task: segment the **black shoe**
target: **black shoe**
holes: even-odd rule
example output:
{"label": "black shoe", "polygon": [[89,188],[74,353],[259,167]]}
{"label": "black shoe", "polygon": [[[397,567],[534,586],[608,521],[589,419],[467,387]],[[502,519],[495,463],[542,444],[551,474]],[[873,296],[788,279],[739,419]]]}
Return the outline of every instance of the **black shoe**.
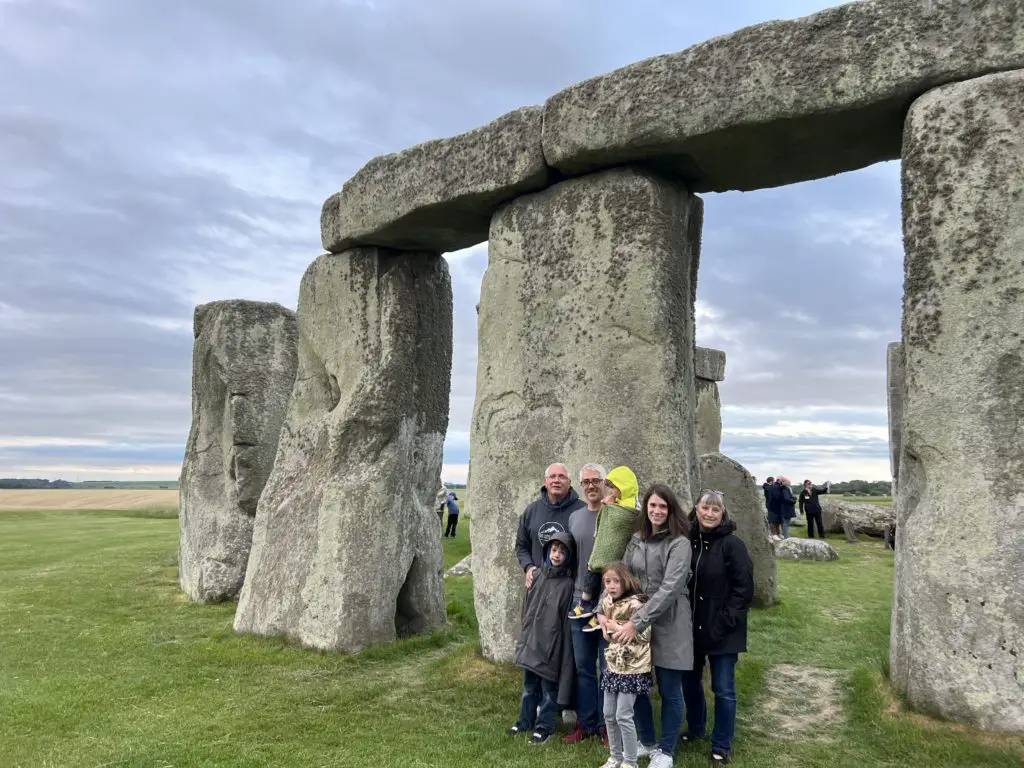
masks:
{"label": "black shoe", "polygon": [[679,744],[693,744],[703,740],[706,738],[705,736],[688,734],[682,734],[679,738]]}
{"label": "black shoe", "polygon": [[529,744],[534,745],[538,745],[546,743],[550,738],[550,736],[552,735],[538,731],[534,732],[529,740]]}
{"label": "black shoe", "polygon": [[528,733],[530,729],[520,727],[517,723],[507,730],[507,734],[510,736],[516,736],[522,734]]}
{"label": "black shoe", "polygon": [[710,756],[710,763],[713,765],[725,765],[730,763],[730,759],[728,754],[718,753],[712,752]]}

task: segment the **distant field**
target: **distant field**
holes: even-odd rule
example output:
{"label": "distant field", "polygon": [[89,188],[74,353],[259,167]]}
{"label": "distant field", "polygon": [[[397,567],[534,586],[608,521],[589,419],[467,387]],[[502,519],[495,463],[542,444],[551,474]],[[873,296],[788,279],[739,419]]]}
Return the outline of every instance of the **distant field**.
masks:
{"label": "distant field", "polygon": [[111,510],[178,509],[178,490],[172,490],[35,489],[27,490],[0,489],[0,510],[36,509],[63,510],[81,510],[96,509]]}

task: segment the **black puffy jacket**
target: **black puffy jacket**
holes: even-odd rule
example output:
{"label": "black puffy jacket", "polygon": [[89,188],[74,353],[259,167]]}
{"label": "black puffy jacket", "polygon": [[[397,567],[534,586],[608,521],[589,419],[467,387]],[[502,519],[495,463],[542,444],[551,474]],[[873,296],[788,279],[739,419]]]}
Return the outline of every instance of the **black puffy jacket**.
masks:
{"label": "black puffy jacket", "polygon": [[747,615],[754,593],[753,566],[745,545],[734,533],[735,523],[728,521],[709,531],[702,531],[696,523],[691,532],[692,557],[691,564],[692,575],[689,586],[693,616],[694,654],[707,655],[740,653],[746,651]]}

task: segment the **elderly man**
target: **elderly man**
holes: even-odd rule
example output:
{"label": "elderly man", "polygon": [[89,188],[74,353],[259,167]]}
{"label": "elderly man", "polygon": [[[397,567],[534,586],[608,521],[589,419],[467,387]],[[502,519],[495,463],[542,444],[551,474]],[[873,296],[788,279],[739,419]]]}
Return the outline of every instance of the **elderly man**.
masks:
{"label": "elderly man", "polygon": [[516,541],[516,554],[518,562],[524,572],[526,589],[531,587],[536,570],[543,565],[544,547],[555,533],[568,531],[569,518],[573,511],[585,506],[571,486],[567,467],[559,462],[547,467],[539,498],[529,504],[519,519]]}
{"label": "elderly man", "polygon": [[[602,700],[598,682],[599,658],[601,654],[602,637],[600,632],[585,632],[586,624],[581,621],[571,621],[572,640],[576,672],[576,702],[578,718],[574,731],[562,739],[567,743],[578,743],[590,737],[601,736],[605,738]],[[605,485],[607,471],[600,464],[586,464],[580,472],[580,485],[586,504],[573,512],[569,519],[568,528],[575,542],[577,559],[577,574],[573,602],[579,604],[586,579],[586,566],[594,546],[597,515],[601,508],[603,499],[607,492]]]}

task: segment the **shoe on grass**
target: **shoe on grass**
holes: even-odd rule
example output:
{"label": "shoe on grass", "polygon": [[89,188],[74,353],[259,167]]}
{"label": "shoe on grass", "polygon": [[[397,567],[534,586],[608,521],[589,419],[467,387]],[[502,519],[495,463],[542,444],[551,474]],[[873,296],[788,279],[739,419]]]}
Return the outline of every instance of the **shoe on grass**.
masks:
{"label": "shoe on grass", "polygon": [[609,759],[599,768],[619,768],[624,765],[621,761],[616,759],[612,757],[607,758]]}
{"label": "shoe on grass", "polygon": [[528,729],[521,728],[517,723],[507,730],[507,734],[510,736],[516,736],[528,732]]}
{"label": "shoe on grass", "polygon": [[637,758],[650,758],[660,751],[658,745],[648,746],[638,741],[637,750]]}
{"label": "shoe on grass", "polygon": [[550,734],[538,731],[533,733],[529,740],[529,744],[534,745],[538,745],[546,743],[550,738]]}
{"label": "shoe on grass", "polygon": [[593,733],[588,733],[578,721],[573,731],[562,738],[563,742],[569,744],[577,744],[589,738],[592,738],[597,734]]}
{"label": "shoe on grass", "polygon": [[652,754],[650,762],[650,768],[673,768],[674,763],[673,757],[665,753],[659,749],[656,753]]}
{"label": "shoe on grass", "polygon": [[730,759],[728,754],[711,752],[710,761],[712,765],[725,765],[730,763]]}

